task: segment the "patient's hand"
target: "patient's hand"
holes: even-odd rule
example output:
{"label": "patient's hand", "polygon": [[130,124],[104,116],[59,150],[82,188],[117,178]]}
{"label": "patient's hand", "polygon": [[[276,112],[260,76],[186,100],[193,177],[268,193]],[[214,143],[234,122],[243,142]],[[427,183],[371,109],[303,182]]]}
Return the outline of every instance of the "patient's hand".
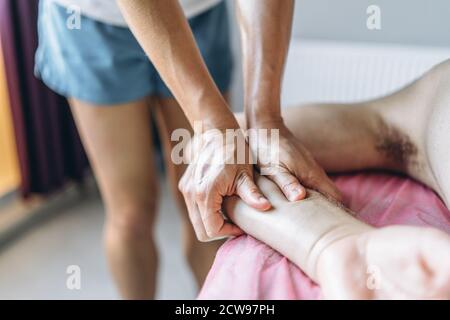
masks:
{"label": "patient's hand", "polygon": [[323,293],[323,297],[327,299],[450,299],[450,237],[446,234],[435,229],[403,226],[393,226],[379,229],[374,229],[355,235],[345,237],[329,245],[320,256],[317,267],[317,277]]}

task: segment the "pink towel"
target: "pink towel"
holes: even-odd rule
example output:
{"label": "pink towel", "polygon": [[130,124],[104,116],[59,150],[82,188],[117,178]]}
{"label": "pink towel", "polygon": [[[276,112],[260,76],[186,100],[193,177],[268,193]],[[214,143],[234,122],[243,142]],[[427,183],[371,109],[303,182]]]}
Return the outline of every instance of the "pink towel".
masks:
{"label": "pink towel", "polygon": [[[198,299],[318,299],[320,295],[320,288],[297,267],[286,258],[266,245],[250,236],[242,236],[226,242],[219,250],[212,268],[199,295]],[[357,213],[359,219],[377,227],[399,224],[421,226],[431,226],[450,233],[450,212],[434,192],[422,185],[407,178],[383,174],[358,174],[334,177],[334,180],[344,196],[347,206]]]}

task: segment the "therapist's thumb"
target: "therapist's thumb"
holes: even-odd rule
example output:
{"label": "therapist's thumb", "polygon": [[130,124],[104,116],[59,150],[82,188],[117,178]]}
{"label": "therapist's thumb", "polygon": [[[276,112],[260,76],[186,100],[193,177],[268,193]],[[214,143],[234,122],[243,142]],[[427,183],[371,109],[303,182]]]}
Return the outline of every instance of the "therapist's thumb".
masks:
{"label": "therapist's thumb", "polygon": [[252,176],[244,172],[237,181],[236,193],[245,203],[254,208],[262,211],[269,210],[271,207],[269,200],[264,196],[258,187],[255,183]]}

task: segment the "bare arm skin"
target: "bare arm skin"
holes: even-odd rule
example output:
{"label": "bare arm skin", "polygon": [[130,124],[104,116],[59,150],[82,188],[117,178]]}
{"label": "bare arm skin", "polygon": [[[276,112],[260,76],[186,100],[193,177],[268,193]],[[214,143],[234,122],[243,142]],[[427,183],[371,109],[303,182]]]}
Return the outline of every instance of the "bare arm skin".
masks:
{"label": "bare arm skin", "polygon": [[[262,191],[269,195],[269,199],[274,207],[269,213],[262,214],[250,208],[236,198],[226,199],[225,208],[227,213],[233,221],[249,234],[272,247],[287,257],[312,279],[321,286],[323,298],[330,299],[450,299],[450,238],[447,234],[432,228],[401,226],[393,226],[377,229],[369,226],[354,218],[348,210],[331,202],[320,194],[309,190],[307,199],[295,202],[288,202],[274,183],[262,176],[257,182]],[[368,271],[375,266],[377,271],[376,287],[367,286],[370,275]]]}
{"label": "bare arm skin", "polygon": [[192,126],[195,120],[201,120],[204,124],[204,130],[215,128],[237,128],[237,122],[211,77],[197,47],[191,30],[180,5],[177,0],[119,0],[118,3],[130,27],[140,44],[183,109]]}
{"label": "bare arm skin", "polygon": [[[257,183],[273,204],[273,209],[266,214],[258,215],[235,198],[227,200],[225,209],[230,218],[246,232],[285,255],[320,285],[325,298],[450,298],[450,238],[448,234],[432,228],[401,226],[392,226],[379,229],[373,228],[355,219],[350,211],[325,198],[316,192],[308,191],[307,199],[289,203],[282,195],[276,185],[264,177],[260,177]],[[428,186],[438,193],[448,206],[450,191],[446,178],[450,172],[448,147],[450,115],[449,109],[450,93],[450,60],[435,67],[418,80],[393,94],[376,100],[350,105],[313,105],[283,110],[289,128],[300,141],[305,144],[322,166],[329,172],[344,172],[369,169],[387,169],[405,174]],[[368,268],[373,266],[380,270],[380,289],[370,290],[367,285]],[[245,118],[238,116],[241,125],[245,125]]]}
{"label": "bare arm skin", "polygon": [[269,172],[277,172],[266,176],[278,185],[288,199],[294,201],[302,199],[306,194],[304,186],[311,188],[339,201],[340,194],[332,182],[308,151],[298,140],[286,126],[280,110],[281,82],[290,41],[294,4],[294,0],[237,0],[237,14],[241,33],[244,79],[244,102],[247,128],[278,130],[279,134],[279,158],[274,161],[265,155],[258,154],[258,149],[265,148],[250,138],[249,145],[253,152],[258,155],[258,167]]}
{"label": "bare arm skin", "polygon": [[275,184],[265,177],[259,177],[257,182],[262,191],[267,194],[273,206],[272,210],[259,217],[258,212],[249,208],[235,198],[230,199],[226,201],[226,211],[230,218],[245,231],[254,237],[266,243],[287,257],[297,265],[314,280],[318,282],[317,269],[318,259],[323,250],[333,242],[351,234],[359,234],[371,229],[371,227],[355,219],[350,212],[330,201],[316,192],[309,190],[306,199],[295,202],[287,201]]}
{"label": "bare arm skin", "polygon": [[[192,32],[177,0],[119,0],[118,3],[132,31],[180,105],[193,128],[200,143],[196,145],[198,149],[191,152],[194,156],[180,181],[179,187],[184,197],[198,239],[204,241],[241,233],[240,229],[224,220],[220,211],[224,196],[237,195],[252,207],[262,210],[270,209],[270,204],[255,185],[253,177],[253,165],[248,162],[214,166],[207,165],[213,162],[218,150],[228,151],[227,158],[236,157],[238,144],[248,146],[242,134],[237,137],[238,142],[230,148],[225,145],[224,129],[239,129],[238,123],[211,77],[196,45]],[[202,121],[199,128],[195,121]]]}
{"label": "bare arm skin", "polygon": [[290,40],[294,5],[294,0],[267,0],[263,1],[255,0],[237,0],[237,13],[241,34],[243,61],[245,95],[244,100],[246,118],[248,128],[258,121],[262,122],[269,121],[281,121],[280,101],[281,89],[281,83]]}

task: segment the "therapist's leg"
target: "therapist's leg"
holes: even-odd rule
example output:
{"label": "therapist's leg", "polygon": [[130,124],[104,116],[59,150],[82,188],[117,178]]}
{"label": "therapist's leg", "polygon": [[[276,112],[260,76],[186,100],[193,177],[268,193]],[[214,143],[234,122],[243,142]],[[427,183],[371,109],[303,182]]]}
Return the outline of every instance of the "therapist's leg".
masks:
{"label": "therapist's leg", "polygon": [[173,147],[179,142],[175,141],[171,142],[171,135],[174,130],[182,128],[188,129],[192,133],[192,129],[180,106],[175,99],[167,98],[159,99],[155,107],[155,111],[159,133],[162,142],[166,167],[171,188],[176,199],[182,214],[183,224],[183,231],[184,249],[187,260],[193,272],[199,286],[202,285],[212,265],[217,250],[223,242],[219,240],[210,242],[202,242],[198,241],[189,218],[184,198],[178,189],[178,183],[187,166],[183,164],[178,165],[173,162],[171,158],[171,154]]}
{"label": "therapist's leg", "polygon": [[157,252],[155,247],[153,230],[157,201],[157,185],[158,178],[155,172],[148,100],[143,100],[116,106],[105,106],[99,107],[75,100],[70,100],[71,108],[101,191],[107,213],[104,233],[109,263],[116,283],[123,298],[128,299],[148,299],[153,298],[155,291],[155,277],[157,266]]}

